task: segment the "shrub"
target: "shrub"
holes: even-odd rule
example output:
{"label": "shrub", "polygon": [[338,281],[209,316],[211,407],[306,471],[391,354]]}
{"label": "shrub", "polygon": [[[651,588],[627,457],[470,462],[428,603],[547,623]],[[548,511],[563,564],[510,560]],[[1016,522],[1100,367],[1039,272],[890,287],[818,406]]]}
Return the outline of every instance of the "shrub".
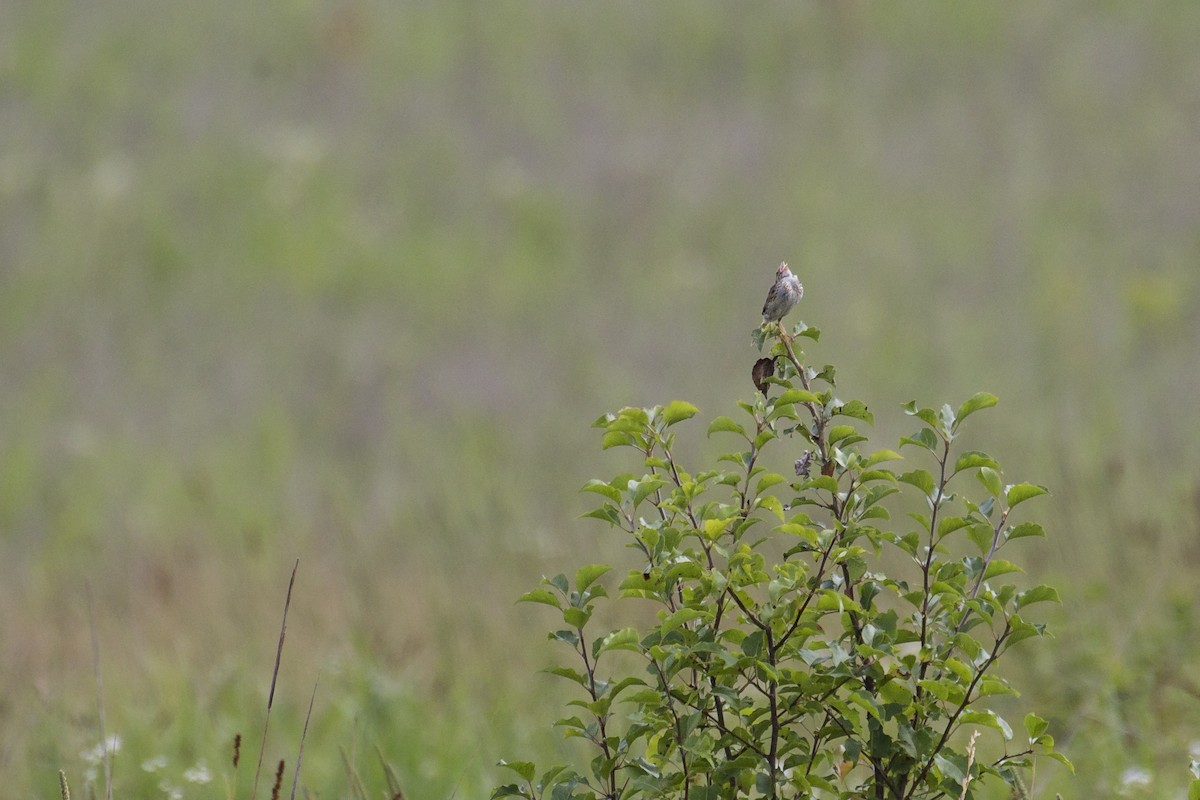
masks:
{"label": "shrub", "polygon": [[[676,456],[676,435],[699,410],[688,402],[622,410],[596,420],[604,448],[628,448],[640,471],[586,484],[600,502],[588,515],[622,531],[637,558],[617,588],[617,598],[658,605],[657,623],[647,631],[628,627],[598,635],[589,627],[611,566],[583,565],[572,580],[558,574],[520,599],[554,607],[564,624],[549,635],[573,650],[573,661],[547,670],[580,686],[582,696],[556,725],[569,737],[582,737],[595,754],[585,770],[559,766],[540,773],[532,762],[500,762],[520,778],[495,790],[493,798],[728,798],[741,797],[904,798],[971,797],[983,785],[1001,783],[1024,795],[1021,776],[1038,753],[1060,760],[1043,719],[1027,713],[1020,736],[988,703],[991,697],[1017,694],[995,670],[999,660],[1021,641],[1046,634],[1042,625],[1025,619],[1029,606],[1059,599],[1045,584],[1022,590],[1002,580],[1021,568],[998,555],[1017,539],[1046,534],[1035,521],[1018,521],[1018,506],[1048,490],[1029,483],[1005,484],[1000,465],[988,454],[954,446],[968,417],[997,403],[993,394],[979,393],[956,408],[903,407],[920,427],[898,445],[920,462],[904,472],[891,466],[904,458],[892,449],[867,451],[861,428],[874,422],[865,403],[837,399],[833,366],[811,367],[797,341],[818,341],[819,330],[799,324],[791,335],[772,323],[755,333],[756,344],[771,351],[754,366],[757,393],[736,418],[718,416],[706,432],[733,445],[711,465],[691,470]],[[767,456],[790,446],[794,476],[769,470]],[[613,673],[631,662],[625,650],[645,669]],[[979,732],[992,734],[976,747]]]}

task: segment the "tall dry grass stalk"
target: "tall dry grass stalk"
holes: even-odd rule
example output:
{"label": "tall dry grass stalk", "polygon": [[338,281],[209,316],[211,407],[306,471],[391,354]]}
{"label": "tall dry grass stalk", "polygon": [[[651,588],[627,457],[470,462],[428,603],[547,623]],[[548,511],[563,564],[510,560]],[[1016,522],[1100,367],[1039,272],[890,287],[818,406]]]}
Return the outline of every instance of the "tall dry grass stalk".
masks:
{"label": "tall dry grass stalk", "polygon": [[293,784],[290,796],[290,800],[294,800],[298,784],[306,737],[316,693],[319,685],[319,674],[317,680],[315,681],[309,704],[303,729],[293,779]]}
{"label": "tall dry grass stalk", "polygon": [[393,767],[385,758],[381,749],[376,744],[375,749],[388,785],[388,796],[389,800],[406,800],[399,784],[399,779]]}
{"label": "tall dry grass stalk", "polygon": [[979,736],[979,731],[974,731],[971,736],[968,744],[966,748],[967,754],[967,764],[964,776],[962,782],[962,789],[959,800],[966,800],[968,788],[972,780],[971,769],[975,759],[976,747],[976,743]]}
{"label": "tall dry grass stalk", "polygon": [[[256,800],[261,768],[267,743],[273,699],[280,667],[282,651],[286,632],[286,623],[294,583],[300,560],[297,558],[290,577],[277,649],[268,700],[266,717],[252,792],[252,800]],[[276,785],[276,797],[279,789]]]}

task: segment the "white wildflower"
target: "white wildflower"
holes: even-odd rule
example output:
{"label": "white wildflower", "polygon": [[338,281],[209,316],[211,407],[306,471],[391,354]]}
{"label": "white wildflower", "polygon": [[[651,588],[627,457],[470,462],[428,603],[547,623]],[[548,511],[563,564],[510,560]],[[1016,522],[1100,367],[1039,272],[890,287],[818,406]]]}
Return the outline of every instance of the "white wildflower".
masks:
{"label": "white wildflower", "polygon": [[212,779],[212,774],[205,761],[200,759],[196,765],[187,769],[183,774],[183,779],[191,783],[202,784],[208,784]]}
{"label": "white wildflower", "polygon": [[152,773],[165,768],[169,764],[166,755],[159,755],[155,757],[144,761],[141,766],[144,772]]}
{"label": "white wildflower", "polygon": [[1153,777],[1151,773],[1145,768],[1135,766],[1127,768],[1121,773],[1118,790],[1121,794],[1128,794],[1135,790],[1142,789],[1150,785]]}

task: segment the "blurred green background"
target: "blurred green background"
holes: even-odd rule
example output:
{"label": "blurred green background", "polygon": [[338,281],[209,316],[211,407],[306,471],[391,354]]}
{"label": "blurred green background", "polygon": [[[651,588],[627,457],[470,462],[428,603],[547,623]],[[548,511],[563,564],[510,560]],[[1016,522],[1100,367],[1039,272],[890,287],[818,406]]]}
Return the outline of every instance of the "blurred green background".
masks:
{"label": "blurred green background", "polygon": [[[1080,770],[1038,772],[1035,796],[1162,798],[1186,784],[1189,753],[1200,758],[1200,376],[1200,5],[1187,0],[1134,3],[495,3],[356,0],[172,3],[143,0],[9,0],[0,6],[0,765],[8,797],[53,797],[61,767],[79,794],[96,771],[97,705],[87,607],[92,596],[108,732],[121,738],[113,769],[117,797],[249,795],[289,570],[300,559],[266,760],[293,759],[313,682],[321,674],[302,772],[312,797],[384,796],[383,753],[410,799],[487,796],[502,757],[554,761],[570,755],[550,725],[570,691],[536,670],[550,662],[549,615],[512,602],[542,576],[590,562],[630,563],[615,535],[578,515],[589,507],[578,486],[633,466],[600,449],[590,420],[617,407],[690,399],[711,419],[750,395],[751,331],[777,262],[787,259],[808,289],[796,318],[824,330],[811,358],[838,365],[841,393],[872,405],[880,448],[911,432],[898,404],[959,402],[980,389],[999,394],[1002,404],[973,423],[975,437],[1018,479],[1048,484],[1055,495],[1036,509],[1052,537],[1014,556],[1065,597],[1048,618],[1058,637],[1022,648],[1008,672]],[[232,737],[246,738],[241,768],[229,764]],[[694,422],[695,455],[712,453]]]}

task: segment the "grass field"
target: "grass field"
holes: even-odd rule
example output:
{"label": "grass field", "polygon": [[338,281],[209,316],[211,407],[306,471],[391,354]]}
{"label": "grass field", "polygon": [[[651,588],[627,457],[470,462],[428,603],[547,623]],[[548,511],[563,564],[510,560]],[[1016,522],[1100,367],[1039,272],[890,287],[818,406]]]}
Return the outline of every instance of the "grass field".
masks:
{"label": "grass field", "polygon": [[[1024,553],[1032,579],[1058,586],[1065,602],[1047,617],[1058,638],[1030,644],[1008,671],[1079,770],[1039,772],[1036,797],[1176,797],[1200,748],[1200,403],[1200,48],[1200,5],[1189,2],[1103,3],[556,3],[210,2],[16,0],[0,5],[0,769],[5,797],[55,797],[61,768],[78,797],[103,796],[89,599],[102,670],[105,733],[121,738],[113,763],[114,797],[249,797],[289,572],[300,558],[264,771],[285,757],[290,777],[313,683],[320,675],[301,779],[311,797],[384,797],[386,759],[410,800],[488,796],[501,757],[554,761],[570,754],[550,725],[569,692],[537,670],[550,661],[549,616],[512,602],[542,576],[590,562],[628,563],[619,542],[588,520],[578,486],[626,468],[587,426],[603,411],[688,398],[710,419],[749,395],[750,331],[777,262],[788,259],[808,290],[797,317],[824,330],[813,358],[838,365],[841,388],[875,409],[878,447],[910,432],[899,404],[957,402],[982,389],[1002,397],[974,433],[1015,478],[1049,485],[1055,494],[1037,509],[1052,536]],[[234,734],[244,736],[242,766],[230,766]]]}

